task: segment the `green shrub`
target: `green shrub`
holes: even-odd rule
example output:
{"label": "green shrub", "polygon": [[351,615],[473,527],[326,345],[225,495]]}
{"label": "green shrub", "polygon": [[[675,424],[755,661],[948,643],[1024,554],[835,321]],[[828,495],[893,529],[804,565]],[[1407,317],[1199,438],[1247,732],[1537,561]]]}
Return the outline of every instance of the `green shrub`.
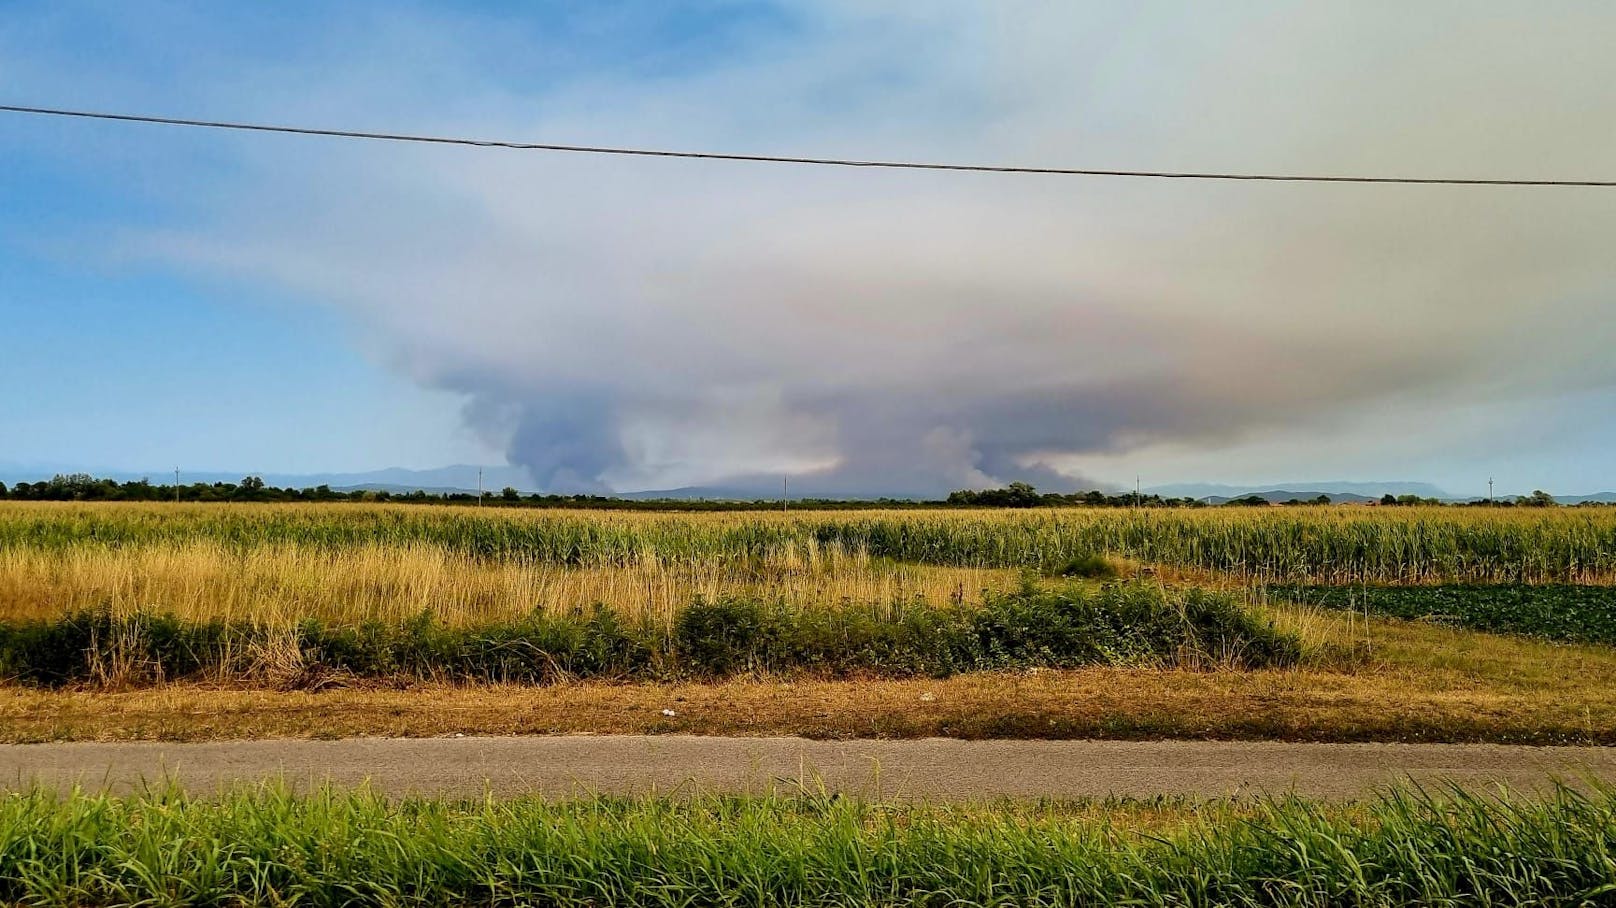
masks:
{"label": "green shrub", "polygon": [[696,675],[719,676],[757,669],[767,638],[778,634],[779,630],[760,602],[727,598],[710,604],[699,599],[678,616],[674,623],[675,656],[685,668]]}
{"label": "green shrub", "polygon": [[1057,569],[1054,573],[1060,576],[1067,577],[1106,580],[1118,578],[1120,572],[1114,561],[1101,554],[1090,553],[1072,557]]}

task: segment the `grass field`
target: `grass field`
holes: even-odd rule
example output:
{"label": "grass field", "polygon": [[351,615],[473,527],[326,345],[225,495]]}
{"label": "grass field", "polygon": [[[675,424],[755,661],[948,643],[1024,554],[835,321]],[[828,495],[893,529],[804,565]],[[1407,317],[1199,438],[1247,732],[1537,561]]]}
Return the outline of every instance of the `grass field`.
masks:
{"label": "grass field", "polygon": [[1374,802],[1327,806],[1295,800],[1118,802],[944,807],[871,803],[812,794],[765,799],[389,801],[365,792],[325,791],[302,797],[271,787],[200,801],[163,791],[127,798],[37,792],[0,796],[0,901],[31,904],[588,905],[1345,905],[1603,904],[1615,897],[1616,792],[1558,790],[1543,799],[1512,800],[1455,791],[1394,790]]}
{"label": "grass field", "polygon": [[[1349,509],[1345,508],[654,514],[367,506],[0,504],[0,741],[198,740],[369,735],[677,733],[822,737],[1189,738],[1616,744],[1616,652],[1607,633],[1616,558],[1616,510]],[[390,801],[366,792],[245,790],[196,801],[166,790],[130,798],[28,792],[0,796],[0,902],[36,904],[1069,905],[1601,904],[1616,901],[1616,792],[1596,787],[1587,795],[1561,788],[1542,800],[1396,790],[1376,802],[1342,805],[1287,800],[888,805],[814,794],[779,799]]]}
{"label": "grass field", "polygon": [[621,563],[607,561],[577,566],[526,557],[483,558],[420,541],[395,544],[366,539],[341,547],[291,543],[229,544],[214,538],[173,542],[81,543],[64,547],[12,544],[0,550],[0,619],[47,619],[82,611],[107,610],[118,616],[158,611],[194,622],[219,619],[288,626],[309,618],[345,623],[404,622],[429,611],[444,625],[459,627],[522,619],[535,611],[559,615],[608,603],[626,620],[670,624],[678,611],[698,599],[746,598],[802,607],[836,603],[979,602],[984,591],[1007,592],[1019,583],[1015,570],[899,563],[835,546],[806,545],[745,558],[675,559],[648,549]]}
{"label": "grass field", "polygon": [[[8,740],[273,734],[434,733],[484,731],[686,731],[751,734],[1149,737],[1153,735],[1349,740],[1616,741],[1616,649],[1541,642],[1447,626],[1469,606],[1474,626],[1575,641],[1606,598],[1616,511],[1597,509],[1362,508],[654,514],[351,505],[109,505],[8,503],[0,507],[0,663],[13,682],[0,687]],[[1346,588],[1421,604],[1443,596],[1442,621],[1366,619]],[[1287,580],[1310,585],[1295,606],[1264,584]],[[1369,611],[1418,619],[1437,613],[1422,604]],[[1481,592],[1454,601],[1460,579]],[[1565,595],[1597,603],[1562,611]],[[1120,586],[1082,577],[1133,576]]]}

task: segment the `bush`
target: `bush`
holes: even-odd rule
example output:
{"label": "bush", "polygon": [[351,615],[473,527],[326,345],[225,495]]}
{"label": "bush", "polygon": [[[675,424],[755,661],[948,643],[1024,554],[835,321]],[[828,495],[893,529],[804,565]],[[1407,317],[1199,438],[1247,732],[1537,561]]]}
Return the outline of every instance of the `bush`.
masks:
{"label": "bush", "polygon": [[1056,571],[1059,576],[1101,580],[1114,579],[1119,576],[1120,571],[1116,563],[1105,555],[1091,553],[1074,557],[1069,560]]}

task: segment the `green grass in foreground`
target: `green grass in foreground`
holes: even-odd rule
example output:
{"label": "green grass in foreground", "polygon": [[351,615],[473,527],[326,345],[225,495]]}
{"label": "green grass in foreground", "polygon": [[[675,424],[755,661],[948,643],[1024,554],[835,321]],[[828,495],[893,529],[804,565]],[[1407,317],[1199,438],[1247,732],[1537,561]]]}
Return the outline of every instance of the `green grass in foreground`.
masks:
{"label": "green grass in foreground", "polygon": [[1565,585],[1517,585],[1371,586],[1333,587],[1308,586],[1271,589],[1272,594],[1297,601],[1411,620],[1434,620],[1480,631],[1521,634],[1565,642],[1616,644],[1616,587]]}
{"label": "green grass in foreground", "polygon": [[94,684],[117,686],[183,680],[321,679],[333,674],[369,678],[541,683],[588,677],[632,679],[721,678],[753,672],[840,677],[946,676],[964,671],[1111,665],[1193,664],[1256,667],[1294,664],[1301,654],[1298,639],[1267,626],[1227,593],[1168,589],[1146,583],[1116,583],[1097,588],[1072,583],[1044,589],[1029,583],[1018,591],[988,596],[980,607],[958,608],[911,602],[878,607],[794,608],[741,599],[690,605],[679,614],[671,629],[623,620],[608,608],[562,617],[538,612],[520,621],[459,629],[434,622],[430,613],[407,623],[337,626],[308,621],[288,627],[224,621],[190,622],[159,615],[76,614],[45,621],[0,622],[0,678],[47,685]]}
{"label": "green grass in foreground", "polygon": [[1452,791],[1393,790],[1381,800],[1345,808],[1298,801],[976,807],[887,806],[820,796],[761,799],[510,801],[387,800],[370,792],[321,791],[304,797],[267,787],[196,801],[172,792],[125,798],[34,791],[0,797],[0,901],[43,905],[393,904],[576,905],[1344,905],[1609,904],[1616,901],[1616,790],[1580,794],[1562,787],[1541,799],[1504,800]]}

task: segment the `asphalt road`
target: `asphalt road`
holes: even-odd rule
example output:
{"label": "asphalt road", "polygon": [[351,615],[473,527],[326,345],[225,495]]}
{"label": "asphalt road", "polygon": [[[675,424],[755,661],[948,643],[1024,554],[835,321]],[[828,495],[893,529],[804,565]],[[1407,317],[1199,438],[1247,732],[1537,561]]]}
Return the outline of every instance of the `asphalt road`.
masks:
{"label": "asphalt road", "polygon": [[1557,776],[1574,782],[1595,776],[1616,783],[1616,748],[1430,744],[1311,744],[1258,742],[962,741],[953,739],[818,741],[793,738],[729,738],[682,736],[563,737],[292,740],[204,743],[73,743],[0,746],[0,787],[39,784],[125,792],[170,779],[195,794],[210,794],[232,785],[277,778],[293,785],[368,783],[390,794],[504,795],[533,792],[553,797],[600,793],[759,793],[805,785],[865,796],[942,801],[1005,797],[1206,796],[1289,791],[1323,798],[1350,798],[1395,780],[1452,781],[1472,786],[1502,783],[1519,790],[1541,788]]}

